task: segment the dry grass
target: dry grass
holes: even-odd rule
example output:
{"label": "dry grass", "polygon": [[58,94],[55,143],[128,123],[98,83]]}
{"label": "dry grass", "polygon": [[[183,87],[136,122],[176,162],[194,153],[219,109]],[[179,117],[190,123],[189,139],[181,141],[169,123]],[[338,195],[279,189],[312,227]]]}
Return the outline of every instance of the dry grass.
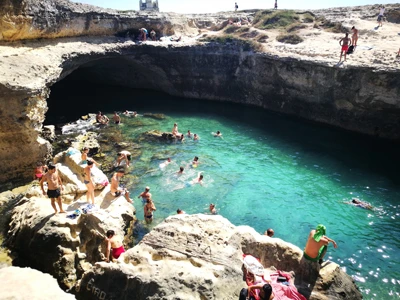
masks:
{"label": "dry grass", "polygon": [[243,39],[239,37],[229,34],[228,35],[210,36],[209,36],[199,39],[199,41],[204,42],[213,42],[221,44],[231,44],[242,47],[243,51],[247,51],[262,52],[263,48],[263,47],[260,43],[256,42],[256,41]]}
{"label": "dry grass", "polygon": [[284,34],[277,36],[277,40],[282,43],[294,44],[298,44],[304,41],[303,38],[302,38],[296,34]]}

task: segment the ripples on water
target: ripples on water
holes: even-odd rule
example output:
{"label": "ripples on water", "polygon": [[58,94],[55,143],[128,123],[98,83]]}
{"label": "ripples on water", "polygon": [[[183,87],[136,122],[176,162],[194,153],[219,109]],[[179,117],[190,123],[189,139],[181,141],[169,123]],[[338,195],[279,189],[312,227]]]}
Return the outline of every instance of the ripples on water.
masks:
{"label": "ripples on water", "polygon": [[[276,236],[303,248],[310,230],[320,223],[327,225],[327,235],[338,243],[338,249],[330,248],[327,255],[329,259],[340,264],[358,283],[366,299],[389,299],[399,297],[400,272],[398,267],[400,243],[399,227],[398,223],[400,199],[398,145],[378,141],[329,128],[325,128],[264,112],[259,109],[246,108],[231,104],[209,103],[187,99],[176,99],[144,92],[140,93],[121,89],[117,92],[114,88],[104,89],[98,88],[96,95],[80,95],[86,99],[91,98],[119,97],[120,101],[114,103],[114,107],[100,107],[110,114],[115,109],[166,114],[166,120],[140,118],[140,127],[137,120],[124,117],[118,129],[127,137],[135,139],[144,131],[155,129],[170,132],[174,121],[178,123],[180,132],[186,133],[188,129],[200,136],[199,142],[188,139],[183,143],[172,144],[144,142],[141,156],[133,161],[133,168],[129,171],[140,178],[138,185],[130,188],[133,195],[138,195],[146,185],[150,186],[157,209],[153,226],[157,224],[180,208],[188,213],[207,213],[208,203],[215,202],[219,213],[236,225],[249,225],[261,233],[272,226]],[[344,204],[352,197],[358,197],[376,207],[373,212]],[[196,177],[199,171],[204,172],[204,186],[184,187],[186,182]],[[135,202],[138,218],[143,221],[142,204],[136,197]],[[195,169],[189,166],[194,156],[199,156],[200,166]],[[174,162],[160,170],[159,164],[169,156]],[[179,178],[176,173],[181,165],[185,166],[185,174]],[[211,133],[219,130],[223,133],[223,139],[213,137]],[[62,95],[55,93],[54,100]]]}

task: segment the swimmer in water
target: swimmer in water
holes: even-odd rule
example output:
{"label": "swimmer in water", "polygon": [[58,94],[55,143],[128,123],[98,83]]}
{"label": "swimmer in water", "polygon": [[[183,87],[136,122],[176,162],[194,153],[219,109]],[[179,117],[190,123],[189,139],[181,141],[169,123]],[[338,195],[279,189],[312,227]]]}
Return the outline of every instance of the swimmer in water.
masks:
{"label": "swimmer in water", "polygon": [[144,207],[144,216],[146,223],[151,223],[153,220],[153,212],[156,211],[156,208],[153,202],[150,198],[148,198]]}
{"label": "swimmer in water", "polygon": [[199,163],[198,160],[199,158],[196,156],[195,156],[192,162],[192,167],[196,168],[197,167]]}
{"label": "swimmer in water", "polygon": [[365,202],[362,201],[357,198],[353,198],[351,202],[345,202],[343,203],[354,205],[354,206],[370,210],[374,209],[373,208],[369,203]]}
{"label": "swimmer in water", "polygon": [[148,199],[150,199],[152,195],[151,194],[149,191],[150,191],[150,187],[147,186],[145,189],[145,191],[141,193],[138,197],[138,198],[142,197],[142,201],[144,202]]}
{"label": "swimmer in water", "polygon": [[188,130],[187,135],[188,138],[191,138],[192,136],[192,132],[191,134],[190,130]]}
{"label": "swimmer in water", "polygon": [[182,166],[181,165],[179,172],[178,170],[177,175],[182,175],[184,171],[184,167]]}
{"label": "swimmer in water", "polygon": [[185,183],[185,184],[175,188],[172,190],[177,190],[182,189],[186,187],[190,187],[196,184],[204,185],[203,184],[203,175],[201,173],[203,172],[199,172],[196,178],[195,178],[190,181]]}
{"label": "swimmer in water", "polygon": [[209,209],[210,213],[215,215],[216,213],[217,215],[217,211],[215,207],[215,204],[211,203],[209,206]]}
{"label": "swimmer in water", "polygon": [[114,114],[113,119],[115,124],[119,124],[121,123],[121,119],[117,112],[114,112]]}
{"label": "swimmer in water", "polygon": [[184,141],[184,134],[181,134],[180,138],[179,136],[179,141],[182,142]]}
{"label": "swimmer in water", "polygon": [[222,135],[220,131],[217,131],[214,135],[214,137],[222,137]]}
{"label": "swimmer in water", "polygon": [[170,158],[167,159],[167,160],[159,165],[160,168],[164,168],[165,167],[172,162]]}
{"label": "swimmer in water", "polygon": [[198,135],[196,133],[195,135],[194,133],[193,140],[199,140],[200,139]]}

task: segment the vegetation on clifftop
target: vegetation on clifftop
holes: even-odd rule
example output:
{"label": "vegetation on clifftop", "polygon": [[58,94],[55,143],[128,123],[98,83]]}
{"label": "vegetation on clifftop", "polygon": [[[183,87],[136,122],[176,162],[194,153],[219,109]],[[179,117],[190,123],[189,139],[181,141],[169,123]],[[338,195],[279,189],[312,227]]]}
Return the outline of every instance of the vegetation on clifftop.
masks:
{"label": "vegetation on clifftop", "polygon": [[233,35],[231,34],[223,34],[225,35],[213,36],[206,36],[200,39],[199,40],[199,41],[204,42],[213,42],[221,44],[232,44],[237,45],[242,47],[243,51],[248,51],[261,52],[262,50],[262,45],[255,41],[251,40],[244,39]]}

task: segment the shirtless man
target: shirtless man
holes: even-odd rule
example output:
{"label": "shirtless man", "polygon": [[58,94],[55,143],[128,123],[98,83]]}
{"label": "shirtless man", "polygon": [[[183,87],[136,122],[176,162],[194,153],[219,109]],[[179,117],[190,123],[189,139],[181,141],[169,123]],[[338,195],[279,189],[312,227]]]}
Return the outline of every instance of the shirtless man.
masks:
{"label": "shirtless man", "polygon": [[192,136],[192,132],[191,134],[190,130],[188,130],[187,135],[188,138],[191,138]]}
{"label": "shirtless man", "polygon": [[153,202],[150,198],[148,198],[144,207],[144,216],[146,223],[151,223],[153,219],[153,211],[156,211],[156,208]]}
{"label": "shirtless man", "polygon": [[354,28],[356,27],[354,25],[351,30],[352,30],[353,34],[352,35],[352,40],[351,42],[354,47],[358,46],[357,45],[358,37],[358,29]]}
{"label": "shirtless man", "polygon": [[147,186],[145,189],[145,191],[141,193],[138,197],[138,198],[142,197],[143,202],[146,202],[146,200],[151,198],[152,196],[150,192],[148,191],[150,191],[150,187]]}
{"label": "shirtless man", "polygon": [[118,155],[117,160],[117,166],[121,166],[120,165],[123,160],[125,160],[127,168],[128,166],[129,168],[131,157],[131,153],[129,151],[123,150],[124,151],[120,151],[117,155]]}
{"label": "shirtless man", "polygon": [[177,214],[186,214],[186,212],[180,209],[177,209]]}
{"label": "shirtless man", "polygon": [[220,131],[217,131],[214,135],[214,137],[222,137],[222,135]]}
{"label": "shirtless man", "polygon": [[96,116],[96,121],[101,124],[108,124],[109,120],[109,118],[107,116],[103,115],[101,111],[100,110]]}
{"label": "shirtless man", "polygon": [[120,124],[121,120],[120,116],[116,113],[118,112],[114,112],[113,119],[115,124]]}
{"label": "shirtless man", "polygon": [[201,172],[199,172],[197,178],[193,179],[190,183],[190,185],[198,184],[202,185],[203,175],[202,176]]}
{"label": "shirtless man", "polygon": [[337,247],[336,242],[325,235],[326,231],[326,227],[321,224],[317,226],[316,230],[311,230],[305,248],[304,253],[304,257],[308,260],[322,263],[322,260],[327,250],[327,245],[331,242],[336,249]]}
{"label": "shirtless man", "polygon": [[107,246],[106,261],[109,262],[110,260],[110,254],[112,248],[112,257],[113,259],[117,259],[119,258],[121,254],[125,252],[121,239],[116,236],[114,231],[112,230],[108,230],[106,234],[107,237],[105,239],[107,242]]}
{"label": "shirtless man", "polygon": [[125,173],[123,169],[119,169],[113,176],[111,180],[111,185],[110,192],[112,196],[117,197],[124,195],[125,198],[127,202],[132,203],[133,203],[132,199],[130,199],[129,195],[129,191],[125,188],[120,187],[119,185],[120,179],[124,176],[124,172]]}
{"label": "shirtless man", "polygon": [[94,200],[95,196],[94,195],[95,185],[92,175],[93,177],[91,170],[93,166],[94,162],[90,160],[87,161],[87,165],[84,169],[84,184],[86,185],[87,189],[86,198],[87,196],[87,202],[91,202],[94,206]]}
{"label": "shirtless man", "polygon": [[199,140],[199,136],[196,134],[194,134],[193,139],[195,140]]}
{"label": "shirtless man", "polygon": [[346,61],[346,56],[349,46],[350,44],[351,46],[351,41],[349,37],[348,38],[348,33],[346,33],[344,38],[340,39],[339,43],[341,47],[340,60],[341,61],[343,53],[344,53],[344,61]]}
{"label": "shirtless man", "polygon": [[48,172],[44,175],[43,176],[40,182],[40,186],[43,193],[45,195],[45,191],[43,186],[44,182],[47,182],[48,188],[47,194],[48,196],[51,200],[51,205],[57,215],[57,209],[55,204],[56,198],[60,211],[60,213],[65,213],[65,212],[62,207],[61,197],[60,196],[63,189],[62,182],[60,177],[56,169],[55,165],[51,164],[49,164],[48,168]]}

